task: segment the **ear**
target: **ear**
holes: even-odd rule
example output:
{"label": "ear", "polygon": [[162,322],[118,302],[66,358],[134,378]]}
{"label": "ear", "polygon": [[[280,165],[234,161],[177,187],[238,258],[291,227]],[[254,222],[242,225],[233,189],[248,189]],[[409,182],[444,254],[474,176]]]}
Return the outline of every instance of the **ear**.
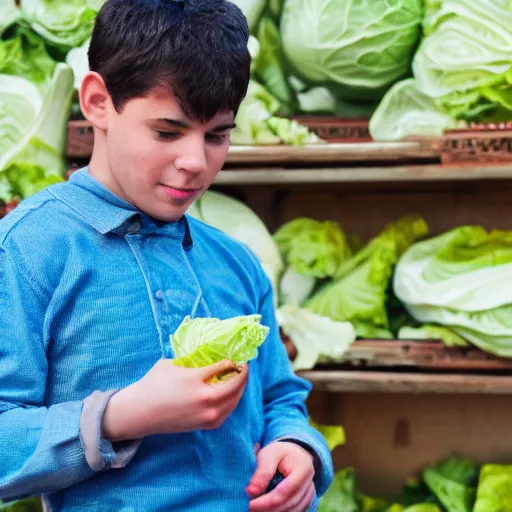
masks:
{"label": "ear", "polygon": [[80,104],[81,110],[86,119],[92,123],[94,127],[103,130],[107,129],[109,117],[114,109],[111,98],[108,92],[102,77],[96,72],[88,72],[82,82],[79,94]]}

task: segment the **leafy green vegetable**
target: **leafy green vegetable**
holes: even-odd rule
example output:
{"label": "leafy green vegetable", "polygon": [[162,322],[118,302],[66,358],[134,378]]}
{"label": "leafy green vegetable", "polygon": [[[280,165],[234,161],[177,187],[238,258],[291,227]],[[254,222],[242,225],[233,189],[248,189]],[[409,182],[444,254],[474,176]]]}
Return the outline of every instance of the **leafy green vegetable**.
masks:
{"label": "leafy green vegetable", "polygon": [[50,84],[56,63],[47,53],[43,40],[36,34],[27,28],[22,26],[16,26],[8,32],[8,36],[0,40],[0,73],[11,75],[16,75],[25,78],[37,86],[44,94]]}
{"label": "leafy green vegetable", "polygon": [[348,322],[338,322],[331,319],[291,305],[287,305],[278,309],[276,313],[277,320],[281,328],[293,341],[298,353],[293,363],[293,369],[298,370],[312,369],[320,361],[338,361],[342,359],[344,354],[356,338],[354,327]]}
{"label": "leafy green vegetable", "polygon": [[[8,110],[14,106],[4,107],[9,115],[0,122],[0,132],[12,132],[8,143],[0,155],[0,173],[7,177],[11,187],[23,197],[43,188],[49,183],[61,181],[66,169],[64,158],[68,115],[73,91],[73,74],[70,68],[64,64],[57,64],[49,90],[39,111],[34,115],[39,104],[39,94],[33,85],[27,82],[22,84],[20,77],[10,77],[8,81],[11,85],[5,96],[9,104],[16,93],[12,88],[12,84],[18,83],[20,87],[15,105],[23,105],[23,111],[30,115],[32,120],[28,123]],[[0,89],[0,102],[3,95]],[[7,84],[7,79],[1,81]]]}
{"label": "leafy green vegetable", "polygon": [[333,277],[341,264],[351,256],[351,251],[344,234],[337,223],[329,221],[320,222],[313,219],[300,217],[285,224],[274,234],[274,238],[284,259],[294,270],[300,274],[317,278]]}
{"label": "leafy green vegetable", "polygon": [[489,352],[504,356],[512,356],[512,303],[509,290],[512,283],[512,233],[501,231],[488,232],[480,226],[463,226],[426,241],[417,243],[406,252],[398,264],[395,272],[394,285],[395,294],[402,301],[416,321],[423,323],[435,323],[448,327],[470,342]]}
{"label": "leafy green vegetable", "polygon": [[335,281],[324,286],[306,303],[305,307],[318,314],[329,317],[338,321],[349,321],[353,323],[359,336],[363,336],[368,333],[369,327],[388,329],[389,325],[386,309],[387,291],[394,267],[402,253],[416,240],[426,235],[429,230],[423,218],[413,217],[406,217],[394,223],[389,224],[380,235],[369,242],[362,250],[346,261],[339,267],[335,276]]}
{"label": "leafy green vegetable", "polygon": [[255,254],[261,263],[272,284],[275,295],[276,306],[279,286],[279,280],[284,266],[277,245],[263,222],[247,205],[233,198],[214,191],[207,191],[189,207],[187,213],[197,219],[222,231],[233,238],[247,245]]}
{"label": "leafy green vegetable", "polygon": [[422,17],[422,0],[389,0],[385,2],[376,2],[372,0],[285,0],[281,20],[281,35],[285,55],[298,76],[313,84],[335,84],[341,94],[361,100],[365,95],[380,98],[383,89],[408,72],[411,57],[419,36]]}
{"label": "leafy green vegetable", "polygon": [[68,0],[64,2],[52,0],[22,0],[22,15],[30,23],[33,30],[46,40],[48,44],[65,53],[74,47],[78,47],[86,41],[91,35],[96,15],[104,0]]}
{"label": "leafy green vegetable", "polygon": [[427,9],[428,18],[425,22],[426,36],[414,58],[413,69],[419,90],[437,101],[440,106],[454,117],[469,120],[494,120],[498,121],[510,119],[512,90],[512,11],[508,0],[446,0],[431,2]]}
{"label": "leafy green vegetable", "polygon": [[357,493],[355,472],[352,468],[348,468],[336,473],[333,481],[331,485],[324,495],[320,498],[318,512],[359,512],[360,508],[357,499]]}
{"label": "leafy green vegetable", "polygon": [[468,346],[468,342],[454,331],[446,327],[432,324],[424,324],[417,328],[413,327],[405,326],[401,328],[398,333],[398,339],[411,340],[435,340],[437,339],[442,340],[447,347],[459,346],[463,347]]}
{"label": "leafy green vegetable", "polygon": [[281,40],[279,31],[273,20],[268,16],[264,16],[258,25],[257,38],[260,44],[260,49],[254,61],[254,77],[281,103],[281,112],[286,106],[286,113],[290,113],[294,99],[292,95],[292,90],[289,84],[284,70],[285,68],[284,58],[281,46]]}
{"label": "leafy green vegetable", "polygon": [[512,508],[512,466],[488,464],[483,466],[481,470],[476,501],[473,512],[509,512]]}
{"label": "leafy green vegetable", "polygon": [[258,353],[258,348],[265,340],[269,332],[269,328],[260,324],[261,315],[249,315],[231,318],[226,320],[220,320],[216,318],[199,318],[191,319],[188,315],[181,323],[174,334],[169,337],[175,356],[173,363],[180,366],[195,368],[205,367],[225,359],[231,360],[236,365],[243,364],[256,357]]}
{"label": "leafy green vegetable", "polygon": [[464,458],[452,457],[436,467],[427,467],[423,472],[423,477],[426,484],[449,512],[472,512],[473,505],[475,501],[476,489],[471,486],[475,483],[478,476],[478,469],[471,460]]}
{"label": "leafy green vegetable", "polygon": [[445,130],[452,129],[461,125],[455,121],[437,105],[433,99],[418,90],[415,78],[410,78],[395,84],[386,94],[374,113],[370,120],[369,127],[370,133],[373,139],[379,141],[393,141],[402,139],[409,136],[442,136]]}
{"label": "leafy green vegetable", "polygon": [[345,444],[345,433],[343,427],[341,426],[324,425],[316,423],[310,418],[309,424],[321,433],[325,439],[325,440],[330,451],[332,451],[339,446]]}

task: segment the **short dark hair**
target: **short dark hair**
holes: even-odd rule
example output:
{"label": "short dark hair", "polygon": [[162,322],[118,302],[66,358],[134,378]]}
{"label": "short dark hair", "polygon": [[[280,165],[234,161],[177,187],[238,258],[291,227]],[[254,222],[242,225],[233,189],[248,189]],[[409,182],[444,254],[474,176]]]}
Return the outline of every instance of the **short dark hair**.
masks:
{"label": "short dark hair", "polygon": [[186,115],[195,120],[208,121],[221,110],[232,110],[235,114],[246,93],[250,71],[250,55],[247,48],[249,32],[246,18],[238,7],[226,0],[107,0],[98,14],[93,31],[88,55],[90,69],[100,74],[112,99],[116,110],[120,111],[128,100],[143,96],[156,87],[163,87],[171,90]]}

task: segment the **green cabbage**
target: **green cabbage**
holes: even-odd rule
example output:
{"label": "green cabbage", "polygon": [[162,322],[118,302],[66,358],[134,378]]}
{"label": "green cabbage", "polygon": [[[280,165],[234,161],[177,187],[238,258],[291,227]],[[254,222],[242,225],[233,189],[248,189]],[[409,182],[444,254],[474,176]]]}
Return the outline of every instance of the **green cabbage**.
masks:
{"label": "green cabbage", "polygon": [[331,485],[319,501],[318,512],[360,512],[360,509],[357,497],[356,477],[353,468],[347,468],[337,472]]}
{"label": "green cabbage", "polygon": [[[0,190],[3,194],[2,200],[9,201],[13,195],[25,197],[44,188],[49,184],[61,181],[66,169],[64,158],[67,128],[67,123],[73,90],[73,72],[66,64],[57,64],[47,95],[42,100],[39,92],[33,84],[19,77],[3,75],[0,84],[4,85],[5,89],[0,85],[0,111],[2,115],[0,123],[0,130],[2,145],[0,156]],[[6,183],[9,183],[10,190],[6,191]]]}
{"label": "green cabbage", "polygon": [[90,38],[84,44],[69,51],[66,57],[66,63],[73,69],[74,75],[74,89],[79,90],[83,79],[89,70],[88,57],[88,51],[90,43]]}
{"label": "green cabbage", "polygon": [[82,45],[91,35],[97,13],[105,0],[68,0],[64,1],[48,0],[22,0],[22,15],[30,23],[32,28],[51,45],[65,53],[72,48]]}
{"label": "green cabbage", "polygon": [[49,88],[56,63],[48,54],[45,47],[44,42],[37,34],[25,27],[21,26],[17,26],[8,32],[8,36],[0,40],[0,73],[8,75],[16,75],[25,78],[37,86],[44,93]]}
{"label": "green cabbage", "polygon": [[287,304],[276,311],[276,317],[279,325],[290,338],[297,349],[297,355],[293,362],[293,370],[305,370],[313,368],[318,362],[337,361],[342,360],[345,353],[356,338],[354,327],[348,322],[338,322],[326,317],[315,314],[310,311]]}
{"label": "green cabbage", "polygon": [[452,129],[461,125],[450,116],[443,112],[432,98],[418,90],[415,78],[410,78],[397,83],[388,91],[372,116],[369,123],[369,130],[373,139],[379,141],[395,141],[410,136],[442,136],[445,130]]}
{"label": "green cabbage", "polygon": [[422,17],[422,0],[389,0],[383,3],[372,0],[285,0],[281,20],[281,34],[284,52],[295,73],[306,81],[313,84],[335,84],[339,92],[345,96],[360,100],[364,97],[380,97],[386,87],[407,73],[420,32]]}
{"label": "green cabbage", "polygon": [[181,323],[174,334],[170,336],[170,342],[175,355],[174,364],[185,367],[198,368],[211,365],[228,358],[236,365],[244,364],[257,356],[259,347],[265,340],[269,332],[269,328],[260,324],[261,315],[256,315],[241,316],[223,320],[215,318],[199,318],[191,319],[188,315]]}
{"label": "green cabbage", "polygon": [[512,283],[512,232],[496,231],[488,232],[480,226],[463,226],[413,246],[404,254],[396,268],[394,283],[394,292],[414,318],[419,322],[440,324],[448,327],[464,338],[482,349],[497,355],[512,357],[512,301],[510,297],[510,287]]}
{"label": "green cabbage", "polygon": [[401,255],[413,242],[427,234],[428,228],[424,220],[417,217],[407,217],[388,225],[380,235],[372,240],[362,249],[338,268],[334,282],[325,285],[305,304],[306,308],[318,314],[340,321],[349,321],[353,323],[359,336],[366,337],[372,334],[377,334],[381,337],[392,337],[386,331],[389,327],[386,305],[389,285],[394,267]]}
{"label": "green cabbage", "polygon": [[433,2],[428,9],[428,19],[425,26],[426,36],[414,58],[413,70],[419,90],[437,101],[439,105],[453,117],[468,120],[509,120],[512,109],[512,11],[509,0],[445,0],[441,2]]}

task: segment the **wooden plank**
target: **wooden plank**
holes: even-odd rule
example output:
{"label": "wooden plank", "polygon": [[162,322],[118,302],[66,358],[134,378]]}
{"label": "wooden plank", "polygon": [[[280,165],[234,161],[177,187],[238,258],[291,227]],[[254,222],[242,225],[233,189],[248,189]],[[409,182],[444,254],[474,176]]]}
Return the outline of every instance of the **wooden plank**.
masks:
{"label": "wooden plank", "polygon": [[508,179],[512,178],[512,165],[500,164],[498,165],[447,166],[437,165],[378,166],[358,167],[330,168],[326,167],[284,169],[265,167],[259,167],[254,169],[240,168],[223,170],[218,174],[215,184],[232,186],[241,185],[283,184],[281,185],[335,183],[368,183],[391,182],[421,182],[444,181],[472,181]]}
{"label": "wooden plank", "polygon": [[512,375],[501,376],[493,375],[473,375],[459,374],[379,372],[375,371],[316,370],[299,372],[299,375],[310,381],[316,390],[330,392],[356,392],[360,393],[377,392],[381,393],[444,394],[512,394]]}
{"label": "wooden plank", "polygon": [[231,146],[228,158],[226,162],[228,165],[237,164],[269,164],[273,165],[295,163],[320,163],[390,161],[397,161],[425,159],[439,161],[438,140],[425,140],[423,141],[386,142],[331,143],[303,146],[278,145],[274,146]]}
{"label": "wooden plank", "polygon": [[499,358],[473,347],[447,347],[440,341],[432,340],[428,341],[406,340],[357,340],[349,349],[345,355],[345,361],[352,366],[368,368],[395,367],[412,367],[420,369],[461,371],[508,371],[512,372],[512,359]]}

